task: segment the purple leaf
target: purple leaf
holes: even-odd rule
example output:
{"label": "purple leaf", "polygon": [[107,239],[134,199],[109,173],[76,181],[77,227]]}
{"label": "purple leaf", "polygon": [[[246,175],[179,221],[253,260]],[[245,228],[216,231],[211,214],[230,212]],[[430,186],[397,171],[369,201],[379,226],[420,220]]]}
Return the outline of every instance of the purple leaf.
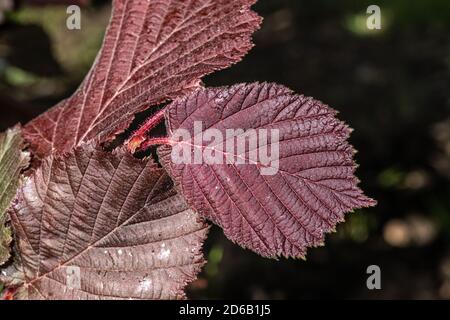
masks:
{"label": "purple leaf", "polygon": [[256,0],[194,0],[190,1],[180,0],[165,1],[147,0],[114,0],[113,5],[113,13],[102,47],[91,70],[77,91],[69,98],[61,102],[52,109],[30,122],[24,129],[24,135],[36,157],[43,158],[53,153],[61,154],[68,151],[84,142],[97,138],[102,142],[111,140],[129,126],[135,114],[149,107],[190,92],[199,87],[201,77],[214,71],[225,68],[239,61],[252,46],[250,36],[259,26],[261,18],[249,8]]}
{"label": "purple leaf", "polygon": [[10,213],[17,241],[19,268],[22,273],[23,282],[17,289],[16,298],[32,299],[169,299],[184,298],[184,286],[195,278],[204,262],[201,249],[208,228],[195,212],[189,209],[181,196],[177,195],[167,174],[150,161],[140,161],[124,151],[108,153],[95,148],[87,143],[60,158],[52,156],[45,159],[41,167],[30,177],[19,191]]}
{"label": "purple leaf", "polygon": [[[191,207],[223,228],[227,238],[266,257],[305,257],[307,247],[323,245],[324,234],[334,230],[337,223],[344,220],[344,213],[357,208],[373,206],[375,201],[365,196],[357,186],[358,181],[354,174],[356,167],[353,160],[354,150],[347,140],[351,130],[342,122],[335,118],[336,111],[314,99],[295,94],[279,84],[239,84],[228,88],[200,89],[186,97],[175,100],[167,109],[166,118],[171,146],[166,145],[159,148],[160,159]],[[194,141],[194,127],[196,121],[201,121],[203,128],[216,128],[225,138],[227,129],[279,129],[279,163],[277,168],[271,168],[273,161],[267,167],[259,161],[253,162],[248,147],[245,152],[238,152],[237,142],[231,152],[225,150],[225,143],[219,144],[208,141]],[[213,149],[224,157],[231,154],[236,160],[230,164],[193,164],[191,155],[197,151],[210,153]],[[174,147],[190,146],[189,157],[192,163],[175,163],[172,153]],[[181,141],[173,136],[181,129],[187,130],[191,137]],[[264,145],[271,147],[274,140],[264,144],[259,144],[255,151],[263,150]],[[262,174],[264,168],[273,170],[274,174]],[[235,164],[238,158],[246,160],[246,164]]]}

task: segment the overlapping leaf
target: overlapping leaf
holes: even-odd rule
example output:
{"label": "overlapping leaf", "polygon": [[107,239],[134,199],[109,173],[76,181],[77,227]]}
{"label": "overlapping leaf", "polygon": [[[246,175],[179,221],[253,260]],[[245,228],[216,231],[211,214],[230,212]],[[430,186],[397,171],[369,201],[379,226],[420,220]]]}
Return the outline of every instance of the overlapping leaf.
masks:
{"label": "overlapping leaf", "polygon": [[252,46],[250,36],[259,27],[260,17],[249,8],[255,0],[173,0],[169,1],[147,0],[114,0],[113,5],[113,13],[101,50],[90,72],[74,95],[60,103],[52,109],[29,123],[24,129],[24,135],[35,155],[41,158],[49,155],[53,152],[64,153],[83,142],[98,138],[102,141],[109,140],[129,126],[135,114],[153,105],[189,92],[199,86],[201,77],[213,71],[227,67],[238,61]]}
{"label": "overlapping leaf", "polygon": [[188,208],[181,196],[177,195],[167,174],[149,161],[140,161],[124,151],[108,153],[89,145],[84,144],[61,158],[50,157],[43,161],[42,166],[30,177],[19,191],[10,215],[16,234],[17,244],[24,281],[17,290],[17,298],[43,299],[171,299],[184,297],[183,286],[194,278],[204,262],[201,252],[201,246],[207,232],[207,227],[197,214]]}
{"label": "overlapping leaf", "polygon": [[[200,89],[188,96],[175,101],[167,108],[166,117],[170,136],[178,129],[186,129],[192,137],[180,141],[172,137],[173,146],[189,145],[193,155],[196,149],[202,151],[227,152],[225,144],[205,140],[198,142],[199,134],[194,132],[194,122],[202,121],[203,130],[213,128],[219,130],[226,138],[226,129],[279,129],[279,164],[273,175],[263,175],[261,161],[252,162],[249,156],[249,147],[238,153],[237,142],[231,152],[235,160],[230,164],[201,164],[185,163],[172,159],[172,146],[165,146],[158,148],[161,160],[192,208],[221,226],[228,237],[242,246],[249,248],[264,256],[304,257],[307,247],[321,245],[324,240],[324,233],[332,231],[338,222],[344,220],[344,213],[357,208],[374,205],[374,201],[366,197],[357,186],[357,179],[354,175],[355,165],[352,158],[354,151],[347,141],[350,130],[344,123],[336,119],[334,110],[314,99],[295,94],[281,85],[255,83],[238,85],[226,88]],[[264,144],[258,144],[256,152],[265,145],[272,145],[271,140]],[[246,164],[235,164],[238,157],[245,160]]]}
{"label": "overlapping leaf", "polygon": [[15,127],[3,133],[0,133],[0,265],[6,262],[9,257],[9,245],[11,241],[11,236],[9,228],[4,227],[7,218],[6,211],[9,206],[11,201],[14,196],[19,185],[20,172],[28,166],[29,158],[29,154],[23,151],[24,145],[21,135],[21,131],[19,127]]}

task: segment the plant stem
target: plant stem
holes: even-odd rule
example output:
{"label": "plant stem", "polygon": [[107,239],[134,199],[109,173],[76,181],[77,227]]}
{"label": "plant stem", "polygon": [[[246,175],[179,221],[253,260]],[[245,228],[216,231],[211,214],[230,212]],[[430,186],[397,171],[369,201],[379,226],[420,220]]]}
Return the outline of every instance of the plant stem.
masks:
{"label": "plant stem", "polygon": [[132,137],[133,138],[136,136],[142,136],[146,135],[146,133],[158,125],[160,121],[164,118],[165,108],[163,108],[147,120],[146,121],[137,131],[135,131]]}
{"label": "plant stem", "polygon": [[165,108],[163,108],[148,119],[146,121],[139,129],[134,132],[130,138],[126,143],[128,149],[132,154],[137,150],[142,148],[142,144],[147,140],[147,136],[148,132],[158,125],[163,118],[164,118]]}
{"label": "plant stem", "polygon": [[144,151],[150,147],[156,145],[167,145],[171,144],[171,139],[170,141],[169,137],[160,137],[158,138],[151,138],[144,141],[139,148],[139,151]]}

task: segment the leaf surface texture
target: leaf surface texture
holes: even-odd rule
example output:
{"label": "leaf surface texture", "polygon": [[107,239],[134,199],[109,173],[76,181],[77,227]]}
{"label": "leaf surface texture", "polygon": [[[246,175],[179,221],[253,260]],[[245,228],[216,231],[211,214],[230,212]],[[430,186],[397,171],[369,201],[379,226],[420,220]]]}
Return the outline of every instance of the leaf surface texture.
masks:
{"label": "leaf surface texture", "polygon": [[194,279],[204,263],[201,247],[208,228],[195,212],[188,208],[181,196],[176,193],[167,174],[152,162],[133,158],[128,152],[120,150],[113,153],[104,152],[87,143],[62,157],[48,157],[19,191],[10,215],[16,234],[19,258],[24,280],[17,292],[18,298],[35,299],[173,299],[184,298],[184,286]]}
{"label": "leaf surface texture", "polygon": [[16,193],[20,180],[20,173],[29,165],[29,153],[24,151],[24,143],[21,134],[21,128],[17,126],[8,130],[4,133],[0,133],[0,266],[6,262],[10,256],[10,251],[9,246],[12,239],[10,229],[5,226],[7,218],[6,211]]}
{"label": "leaf surface texture", "polygon": [[26,125],[24,129],[24,135],[36,157],[43,158],[53,153],[62,154],[81,144],[95,138],[103,142],[111,140],[129,126],[135,114],[152,106],[185,94],[199,87],[201,77],[214,71],[225,68],[239,61],[252,47],[250,36],[259,27],[260,17],[249,8],[255,0],[114,0],[111,20],[104,39],[103,45],[90,71],[78,90],[70,97]]}
{"label": "leaf surface texture", "polygon": [[[337,223],[344,220],[344,213],[360,208],[374,205],[375,201],[365,196],[357,186],[358,181],[354,174],[356,166],[353,159],[354,148],[347,142],[351,129],[335,117],[336,111],[317,100],[293,93],[288,89],[280,85],[264,83],[253,83],[220,88],[200,89],[186,97],[178,99],[167,108],[166,119],[172,146],[166,145],[159,148],[160,159],[191,207],[223,228],[225,234],[233,241],[266,257],[305,257],[307,247],[323,245],[324,234],[334,230]],[[227,153],[226,143],[218,144],[204,139],[199,144],[194,137],[194,125],[197,120],[202,122],[203,130],[213,128],[219,130],[225,138],[227,129],[243,129],[245,133],[250,129],[277,129],[279,133],[279,164],[277,173],[270,175],[261,174],[262,165],[260,161],[253,162],[249,155],[252,148],[248,147],[241,153],[237,148],[237,140],[231,153],[235,160],[230,164],[201,164],[187,163],[175,163],[172,156],[172,148],[182,143],[191,147],[191,153],[195,150],[222,150]],[[190,139],[182,141],[172,136],[177,129],[186,129],[190,134]],[[265,145],[271,146],[271,140],[258,145],[256,152]],[[245,164],[237,164],[238,158],[245,160]]]}

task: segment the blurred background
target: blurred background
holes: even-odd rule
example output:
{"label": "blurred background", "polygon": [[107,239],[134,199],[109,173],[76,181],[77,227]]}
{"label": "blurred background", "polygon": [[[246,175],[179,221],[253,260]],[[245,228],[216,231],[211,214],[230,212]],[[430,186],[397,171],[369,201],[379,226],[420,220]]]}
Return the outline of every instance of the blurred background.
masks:
{"label": "blurred background", "polygon": [[[247,299],[356,298],[380,299],[450,299],[450,1],[362,0],[261,0],[254,9],[265,18],[262,29],[254,36],[256,47],[239,64],[204,79],[207,86],[227,85],[239,82],[272,81],[286,85],[295,91],[321,100],[340,111],[339,117],[355,129],[350,140],[360,152],[355,156],[360,166],[357,173],[365,193],[379,201],[377,207],[348,214],[347,221],[337,227],[337,233],[327,236],[325,247],[308,250],[307,261],[285,260],[275,261],[262,258],[233,244],[224,237],[220,229],[213,227],[205,247],[205,253],[209,261],[199,279],[189,287],[189,297],[204,299],[227,298]],[[74,91],[88,70],[100,46],[110,12],[110,1],[80,0],[0,0],[0,132],[18,122],[25,123]],[[81,30],[67,30],[66,25],[66,7],[71,4],[82,5]],[[366,9],[371,3],[381,7],[382,30],[366,29]],[[366,268],[373,263],[381,268],[381,290],[368,290],[366,286]]]}

